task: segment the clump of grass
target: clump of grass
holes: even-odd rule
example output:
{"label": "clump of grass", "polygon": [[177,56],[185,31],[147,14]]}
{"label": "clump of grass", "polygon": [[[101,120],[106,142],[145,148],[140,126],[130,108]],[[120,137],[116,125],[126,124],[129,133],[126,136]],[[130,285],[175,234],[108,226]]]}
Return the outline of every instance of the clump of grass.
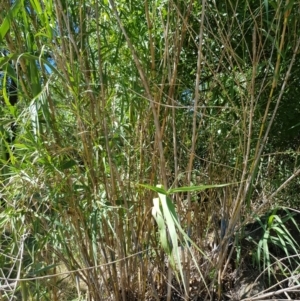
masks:
{"label": "clump of grass", "polygon": [[[172,278],[176,278],[179,294],[189,299],[191,279],[196,272],[201,279],[200,294],[222,298],[223,282],[234,248],[229,249],[241,220],[247,218],[248,212],[267,210],[281,193],[288,193],[288,186],[300,173],[297,162],[284,173],[276,185],[266,177],[274,165],[277,148],[269,134],[280,117],[278,113],[282,99],[289,96],[288,81],[292,75],[294,83],[299,79],[294,71],[300,42],[294,20],[297,13],[296,6],[279,4],[271,8],[267,4],[237,3],[234,8],[231,2],[224,3],[164,2],[150,1],[128,5],[112,0],[108,3],[92,2],[80,3],[54,0],[25,3],[4,1],[3,8],[6,14],[0,17],[0,42],[4,49],[0,64],[5,74],[1,79],[5,110],[1,122],[2,153],[8,153],[10,158],[1,157],[1,192],[4,205],[1,209],[1,225],[8,228],[13,239],[8,241],[7,248],[15,257],[19,293],[24,300],[61,299],[56,283],[57,265],[64,264],[77,288],[79,283],[85,283],[87,299],[95,300],[129,300],[133,296],[141,301],[151,297],[157,300],[164,294],[171,301],[173,291]],[[295,251],[296,245],[283,220],[273,213],[264,226],[264,234],[257,246],[257,258],[265,269],[270,262],[269,243],[280,245],[286,256],[290,256],[288,245]],[[22,248],[20,233],[30,233],[32,240],[26,246],[26,261],[17,256]],[[6,83],[10,80],[17,82],[18,102],[12,105]],[[13,143],[7,141],[7,125],[16,120],[18,127]],[[213,232],[215,245],[212,251],[206,247],[208,238]],[[3,278],[9,281],[11,274],[5,271]],[[0,258],[6,265],[9,261],[4,255]]]}

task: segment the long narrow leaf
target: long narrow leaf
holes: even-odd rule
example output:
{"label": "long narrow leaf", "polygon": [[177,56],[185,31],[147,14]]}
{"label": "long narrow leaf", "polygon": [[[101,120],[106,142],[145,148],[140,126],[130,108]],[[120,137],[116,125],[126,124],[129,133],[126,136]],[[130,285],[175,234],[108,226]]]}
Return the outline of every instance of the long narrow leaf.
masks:
{"label": "long narrow leaf", "polygon": [[16,0],[8,12],[2,23],[0,27],[0,43],[2,43],[5,36],[9,30],[11,21],[12,20],[15,18],[19,11],[22,6],[23,1],[21,0]]}

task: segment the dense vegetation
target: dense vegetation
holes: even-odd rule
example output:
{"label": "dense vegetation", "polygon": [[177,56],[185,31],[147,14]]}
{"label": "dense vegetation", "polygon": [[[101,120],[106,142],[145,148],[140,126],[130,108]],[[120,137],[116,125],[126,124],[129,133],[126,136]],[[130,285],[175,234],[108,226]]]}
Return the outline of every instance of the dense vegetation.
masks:
{"label": "dense vegetation", "polygon": [[[234,300],[230,292],[238,288],[234,282],[246,268],[261,271],[257,275],[264,287],[292,299],[299,282],[294,275],[299,272],[297,211],[300,197],[299,134],[300,31],[299,20],[300,2],[293,0],[279,1],[237,0],[229,1],[137,0],[0,0],[0,100],[1,179],[0,240],[0,299],[7,300],[203,300]],[[250,224],[261,228],[255,235],[249,235]],[[270,297],[266,290],[259,300]]]}

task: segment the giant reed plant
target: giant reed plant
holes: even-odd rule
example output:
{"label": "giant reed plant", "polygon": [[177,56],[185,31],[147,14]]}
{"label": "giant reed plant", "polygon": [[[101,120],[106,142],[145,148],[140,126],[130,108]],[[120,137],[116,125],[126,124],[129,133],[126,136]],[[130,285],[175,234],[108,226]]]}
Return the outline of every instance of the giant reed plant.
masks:
{"label": "giant reed plant", "polygon": [[[77,298],[92,300],[159,300],[163,294],[169,301],[176,290],[187,300],[192,296],[189,286],[194,278],[201,278],[196,293],[212,297],[215,289],[221,299],[223,279],[232,255],[228,248],[238,224],[247,219],[250,208],[258,213],[269,208],[276,197],[300,172],[297,166],[277,187],[258,185],[268,181],[264,163],[268,150],[276,151],[268,138],[282,99],[288,93],[287,84],[299,52],[298,28],[296,20],[297,4],[288,2],[269,6],[267,1],[253,5],[247,1],[226,2],[218,4],[214,2],[152,1],[126,3],[118,1],[16,1],[12,4],[3,0],[0,33],[3,101],[6,111],[2,118],[1,138],[5,149],[10,155],[10,160],[2,159],[2,192],[1,226],[13,239],[6,242],[5,253],[12,252],[14,260],[8,263],[3,250],[0,258],[11,272],[1,271],[2,284],[15,283],[15,288],[24,300],[61,299],[64,294],[60,282],[77,288]],[[10,77],[17,81],[19,102],[12,107],[5,84]],[[17,136],[12,147],[6,141],[6,126],[13,118],[18,124]],[[215,248],[210,253],[206,242],[211,233],[215,233]],[[86,296],[82,295],[81,287],[85,287]],[[153,206],[155,219],[150,214]],[[6,294],[17,294],[14,289]],[[63,265],[65,274],[60,274]]]}

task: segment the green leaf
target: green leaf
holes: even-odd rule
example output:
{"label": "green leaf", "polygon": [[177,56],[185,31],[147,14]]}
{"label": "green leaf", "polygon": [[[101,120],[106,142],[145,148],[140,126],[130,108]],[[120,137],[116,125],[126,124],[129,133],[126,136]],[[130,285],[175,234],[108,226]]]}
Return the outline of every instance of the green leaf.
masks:
{"label": "green leaf", "polygon": [[279,247],[283,250],[284,250],[285,253],[287,257],[289,257],[289,253],[286,245],[285,238],[281,235],[279,233],[278,238],[280,242],[280,243]]}
{"label": "green leaf", "polygon": [[[178,246],[178,236],[176,231],[175,220],[178,224],[178,218],[175,211],[175,208],[172,202],[169,197],[164,194],[159,193],[159,197],[163,211],[163,215],[165,220],[168,231],[169,236],[171,240],[172,246],[172,253],[170,257],[170,262],[172,266],[175,273],[176,275],[176,270],[178,269],[180,273],[182,279],[184,279],[183,274],[183,270],[181,262],[180,254]],[[184,280],[183,282],[184,286],[185,286]],[[186,291],[186,286],[185,289]]]}
{"label": "green leaf", "polygon": [[300,123],[297,123],[297,124],[289,128],[288,130],[290,130],[300,126]]}
{"label": "green leaf", "polygon": [[60,265],[58,264],[52,264],[41,268],[39,268],[33,271],[32,272],[33,275],[31,276],[36,275],[37,275],[48,271]]}
{"label": "green leaf", "polygon": [[291,238],[291,240],[293,240],[296,245],[298,245],[296,241],[290,233],[284,224],[281,220],[279,216],[277,216],[276,214],[275,219],[279,222],[280,226],[285,233],[285,235]]}
{"label": "green leaf", "polygon": [[268,221],[268,228],[271,228],[273,223],[274,217],[275,217],[273,214],[269,216]]}
{"label": "green leaf", "polygon": [[167,192],[161,185],[159,185],[155,187],[151,185],[145,184],[140,184],[138,185],[148,189],[158,193],[165,194],[166,196]]}
{"label": "green leaf", "polygon": [[63,170],[68,169],[76,165],[77,163],[76,161],[71,159],[72,160],[63,161],[60,166],[60,170],[61,169]]}
{"label": "green leaf", "polygon": [[268,241],[266,240],[264,240],[263,243],[264,262],[264,268],[267,267],[268,273],[268,277],[270,283],[271,280],[271,276],[270,259],[270,255],[268,245]]}
{"label": "green leaf", "polygon": [[264,0],[264,3],[266,11],[267,23],[269,23],[269,5],[268,0]]}
{"label": "green leaf", "polygon": [[258,243],[257,250],[257,260],[259,265],[259,269],[261,269],[261,262],[260,264],[261,260],[261,253],[263,246],[262,247],[263,241],[264,240],[260,240]]}
{"label": "green leaf", "polygon": [[19,150],[24,149],[28,149],[28,146],[24,144],[20,143],[14,143],[14,148],[17,149],[21,149]]}
{"label": "green leaf", "polygon": [[15,18],[19,11],[22,6],[23,1],[21,0],[16,0],[8,12],[2,23],[0,27],[0,43],[2,43],[5,36],[9,30],[10,28],[10,24],[11,20]]}
{"label": "green leaf", "polygon": [[214,185],[208,185],[192,186],[188,186],[171,189],[168,190],[167,194],[171,194],[179,192],[187,192],[202,191],[207,189],[218,188],[228,186],[232,184],[216,184]]}

